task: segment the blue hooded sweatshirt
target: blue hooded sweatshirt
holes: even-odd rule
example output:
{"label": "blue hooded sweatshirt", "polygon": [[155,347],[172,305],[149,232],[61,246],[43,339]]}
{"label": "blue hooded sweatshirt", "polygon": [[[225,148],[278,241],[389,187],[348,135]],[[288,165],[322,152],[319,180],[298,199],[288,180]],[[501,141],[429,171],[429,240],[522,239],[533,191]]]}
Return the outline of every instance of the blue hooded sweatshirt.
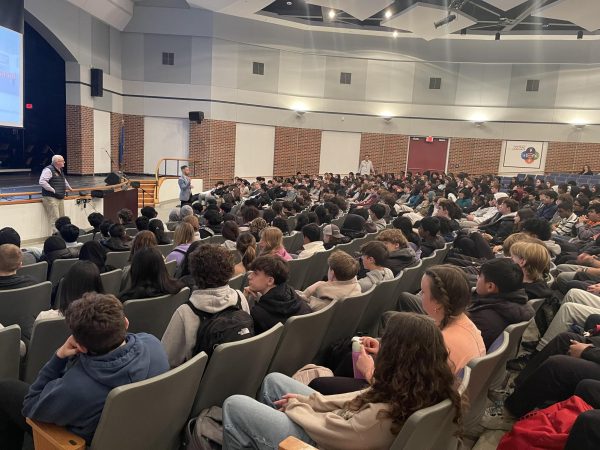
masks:
{"label": "blue hooded sweatshirt", "polygon": [[125,344],[106,354],[97,356],[80,354],[72,358],[59,358],[55,354],[41,370],[24,400],[22,413],[25,417],[66,427],[72,432],[80,436],[90,443],[100,419],[107,396],[113,388],[147,379],[169,371],[167,356],[160,342],[156,337],[145,333],[134,334],[128,333]]}

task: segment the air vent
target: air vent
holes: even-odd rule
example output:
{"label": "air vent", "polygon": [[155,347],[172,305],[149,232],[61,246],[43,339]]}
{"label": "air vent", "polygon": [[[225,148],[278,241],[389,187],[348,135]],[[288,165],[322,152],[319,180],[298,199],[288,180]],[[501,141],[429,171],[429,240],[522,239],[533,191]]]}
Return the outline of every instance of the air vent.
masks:
{"label": "air vent", "polygon": [[174,53],[168,52],[163,52],[162,55],[162,65],[168,65],[173,66],[174,64]]}
{"label": "air vent", "polygon": [[340,79],[340,84],[346,85],[350,85],[351,83],[351,79],[352,75],[351,73],[341,72]]}
{"label": "air vent", "polygon": [[441,84],[442,78],[432,77],[430,79],[429,85],[429,89],[434,89],[438,90],[441,89]]}
{"label": "air vent", "polygon": [[253,74],[256,75],[264,75],[264,63],[258,62],[253,62]]}
{"label": "air vent", "polygon": [[540,80],[527,80],[526,87],[526,92],[538,92],[539,90],[539,88]]}

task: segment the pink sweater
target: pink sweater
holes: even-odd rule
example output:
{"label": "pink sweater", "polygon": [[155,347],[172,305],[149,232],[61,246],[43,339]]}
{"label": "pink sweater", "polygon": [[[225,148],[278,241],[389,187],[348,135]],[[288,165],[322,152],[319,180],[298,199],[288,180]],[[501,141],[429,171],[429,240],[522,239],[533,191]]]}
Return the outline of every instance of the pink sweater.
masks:
{"label": "pink sweater", "polygon": [[442,331],[445,343],[449,353],[449,362],[455,374],[459,373],[466,365],[472,359],[486,355],[486,349],[480,331],[468,317],[464,313],[451,321]]}

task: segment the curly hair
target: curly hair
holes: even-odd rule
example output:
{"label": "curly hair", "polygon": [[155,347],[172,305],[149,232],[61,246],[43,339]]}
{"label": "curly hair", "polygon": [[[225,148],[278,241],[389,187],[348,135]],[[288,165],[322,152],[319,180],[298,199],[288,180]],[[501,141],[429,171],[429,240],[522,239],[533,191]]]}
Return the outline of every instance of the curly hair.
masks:
{"label": "curly hair", "polygon": [[428,268],[423,275],[431,278],[431,293],[433,297],[442,307],[444,311],[444,317],[440,323],[440,329],[443,330],[450,322],[454,317],[458,316],[464,312],[469,304],[471,299],[470,289],[468,280],[464,272],[456,266],[446,264]]}
{"label": "curly hair", "polygon": [[234,262],[230,251],[221,246],[211,245],[202,245],[189,256],[190,271],[196,283],[197,289],[210,289],[225,286],[233,275],[234,271]]}
{"label": "curly hair", "polygon": [[462,427],[462,402],[455,386],[455,378],[448,364],[448,352],[441,332],[431,318],[413,313],[397,313],[389,321],[381,341],[381,346],[376,358],[371,388],[344,405],[351,411],[358,411],[366,405],[372,403],[387,403],[390,409],[379,412],[379,419],[392,419],[392,433],[397,434],[411,414],[421,409],[432,406],[447,399],[451,400],[455,410],[454,422],[459,426],[459,435]]}

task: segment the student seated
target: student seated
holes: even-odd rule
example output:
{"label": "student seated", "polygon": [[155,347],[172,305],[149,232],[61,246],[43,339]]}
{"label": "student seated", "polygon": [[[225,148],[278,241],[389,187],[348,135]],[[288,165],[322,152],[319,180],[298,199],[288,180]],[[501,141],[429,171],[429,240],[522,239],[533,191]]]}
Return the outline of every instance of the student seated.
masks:
{"label": "student seated", "polygon": [[271,226],[272,227],[266,227],[260,234],[260,241],[258,242],[259,256],[277,256],[286,261],[293,259],[291,255],[288,253],[283,244],[283,233],[279,228]]}
{"label": "student seated", "polygon": [[547,220],[535,217],[522,222],[522,231],[528,234],[532,237],[541,240],[551,254],[551,257],[554,258],[561,254],[561,246],[551,239],[551,225]]}
{"label": "student seated", "polygon": [[80,229],[76,226],[72,224],[66,224],[59,230],[59,234],[65,242],[67,248],[79,248],[82,244],[76,241],[80,234]]}
{"label": "student seated", "polygon": [[380,232],[377,236],[376,240],[382,242],[388,250],[389,254],[384,266],[389,268],[395,277],[404,269],[417,263],[417,259],[414,250],[410,247],[405,235],[398,229],[387,229]]}
{"label": "student seated", "polygon": [[58,309],[53,309],[42,311],[37,315],[36,320],[55,318],[64,316],[69,305],[74,301],[80,299],[86,292],[95,292],[100,294],[104,293],[100,272],[97,266],[93,263],[89,261],[78,261],[71,267],[62,280],[61,285],[61,292],[59,297],[55,299],[54,305],[58,305]]}
{"label": "student seated", "polygon": [[303,249],[298,255],[299,259],[307,258],[318,252],[325,251],[325,249],[321,235],[321,230],[319,226],[315,224],[308,224],[303,227],[301,231],[303,235],[304,242],[303,245]]}
{"label": "student seated", "polygon": [[289,317],[306,314],[312,312],[309,306],[301,299],[292,286],[287,284],[289,269],[287,263],[277,256],[260,256],[253,261],[248,279],[248,286],[245,291],[253,305],[250,310],[254,323],[255,333],[258,334],[268,330],[278,323],[284,323]]}
{"label": "student seated", "polygon": [[479,225],[479,229],[487,240],[493,245],[501,244],[514,230],[514,222],[516,214],[519,208],[519,204],[515,200],[508,198],[502,198],[497,201],[497,207],[498,213],[493,217],[487,221]]}
{"label": "student seated", "polygon": [[180,266],[187,250],[192,242],[194,242],[194,230],[192,225],[182,221],[175,230],[173,242],[175,246],[173,250],[167,256],[166,261],[176,261],[177,266]]}
{"label": "student seated", "polygon": [[546,280],[549,275],[550,265],[550,254],[542,241],[532,239],[531,241],[519,241],[510,246],[510,255],[512,259],[521,269],[523,273],[523,286],[527,295],[529,300],[544,298],[549,298],[552,294],[552,290],[549,288]]}
{"label": "student seated", "polygon": [[421,258],[423,258],[431,256],[435,250],[444,248],[446,243],[443,237],[438,234],[440,230],[440,221],[435,217],[426,217],[420,221],[418,229],[419,234],[422,239],[420,247],[421,251]]}
{"label": "student seated", "polygon": [[575,227],[579,220],[577,215],[573,211],[573,203],[569,201],[565,201],[558,205],[557,211],[560,221],[552,225],[552,235],[571,237],[575,231]]}
{"label": "student seated", "polygon": [[39,261],[46,261],[48,264],[48,276],[51,272],[51,268],[54,261],[58,259],[69,259],[77,257],[79,249],[67,248],[63,239],[57,236],[49,236],[44,242],[43,251]]}
{"label": "student seated", "polygon": [[481,332],[487,349],[503,331],[509,325],[529,320],[534,316],[533,308],[527,304],[528,298],[523,286],[523,273],[520,267],[509,259],[497,258],[485,262],[481,267],[480,273],[477,279],[476,291],[473,295],[471,304],[467,310],[469,317]]}
{"label": "student seated", "polygon": [[334,224],[328,224],[323,227],[323,239],[324,247],[327,251],[332,248],[336,245],[350,242],[351,239],[341,234],[340,230],[338,226]]}
{"label": "student seated", "polygon": [[384,218],[386,212],[386,208],[381,204],[378,203],[373,205],[369,209],[369,219],[376,227],[376,231],[384,230],[388,226]]}
{"label": "student seated", "polygon": [[121,301],[157,297],[165,295],[172,295],[178,293],[184,285],[180,281],[170,277],[167,271],[162,254],[155,248],[143,248],[136,252],[131,264],[130,275],[131,282],[130,287],[120,293],[119,297]]}
{"label": "student seated", "polygon": [[[280,441],[291,435],[320,448],[352,450],[378,449],[388,449],[409,416],[417,410],[431,406],[449,398],[454,406],[454,421],[460,423],[461,403],[453,374],[445,362],[448,356],[441,333],[430,319],[412,314],[400,314],[391,320],[384,336],[372,372],[372,377],[378,381],[364,391],[332,396],[323,396],[306,386],[282,374],[274,373],[267,376],[263,383],[260,402],[246,396],[236,395],[227,399],[223,406],[224,448],[231,450],[254,448],[277,448]],[[363,348],[358,367],[366,367],[372,359]]]}
{"label": "student seated", "polygon": [[89,261],[95,264],[98,268],[101,273],[109,272],[116,269],[115,267],[106,264],[107,252],[105,248],[99,242],[95,241],[88,241],[81,246],[79,253],[79,261]]}
{"label": "student seated", "polygon": [[23,254],[18,246],[11,244],[2,244],[0,247],[0,290],[4,290],[21,288],[33,285],[37,283],[32,277],[25,275],[17,275],[17,270],[22,266]]}
{"label": "student seated", "polygon": [[109,251],[113,252],[126,251],[130,250],[131,238],[126,234],[125,227],[120,224],[112,224],[108,229],[109,238],[101,241],[101,244],[105,246]]}
{"label": "student seated", "polygon": [[86,233],[92,233],[92,239],[95,241],[99,241],[102,235],[100,229],[100,225],[104,220],[104,216],[98,212],[94,212],[89,214],[87,218],[88,222],[92,227],[92,229]]}
{"label": "student seated", "polygon": [[540,199],[540,204],[536,212],[537,217],[544,219],[550,222],[557,210],[557,206],[556,201],[558,198],[558,193],[551,189],[548,189],[541,192],[539,197]]}
{"label": "student seated", "polygon": [[383,242],[377,241],[372,241],[365,244],[361,247],[361,260],[363,266],[367,271],[364,277],[358,280],[362,292],[366,292],[374,286],[379,285],[382,281],[394,279],[394,275],[388,267],[385,267],[385,263],[389,258],[389,251]]}
{"label": "student seated", "polygon": [[361,294],[361,287],[356,278],[359,267],[358,261],[344,251],[336,250],[328,257],[328,281],[319,281],[310,286],[303,291],[303,295],[309,303],[310,308],[315,312],[327,306],[331,301],[344,299],[350,297],[356,296]]}
{"label": "student seated", "polygon": [[21,248],[21,237],[17,231],[10,227],[5,227],[0,230],[0,245],[5,244],[12,244],[20,248],[23,255],[23,259],[22,262],[23,266],[33,264],[37,262],[39,257],[42,253],[37,249],[35,249],[38,254],[35,253],[31,250]]}
{"label": "student seated", "polygon": [[359,238],[365,237],[366,233],[366,220],[362,216],[355,214],[350,213],[346,216],[343,223],[340,233],[351,240]]}
{"label": "student seated", "polygon": [[231,288],[228,283],[233,274],[233,261],[231,253],[221,246],[202,245],[189,256],[189,261],[191,274],[194,278],[197,289],[192,292],[188,304],[181,305],[174,313],[162,338],[162,343],[167,353],[170,366],[176,367],[193,357],[197,335],[202,319],[191,307],[192,306],[201,312],[212,314],[218,313],[230,307],[237,307],[249,314],[250,310],[247,300],[243,294]]}
{"label": "student seated", "polygon": [[32,385],[16,380],[0,380],[0,447],[4,450],[20,450],[25,432],[31,432],[24,417],[65,427],[70,431],[84,438],[89,446],[96,429],[108,394],[114,388],[160,375],[169,369],[167,358],[158,340],[154,336],[143,333],[135,334],[127,333],[128,322],[123,313],[123,306],[114,296],[95,293],[89,293],[72,303],[65,312],[65,319],[72,334],[45,365]]}

